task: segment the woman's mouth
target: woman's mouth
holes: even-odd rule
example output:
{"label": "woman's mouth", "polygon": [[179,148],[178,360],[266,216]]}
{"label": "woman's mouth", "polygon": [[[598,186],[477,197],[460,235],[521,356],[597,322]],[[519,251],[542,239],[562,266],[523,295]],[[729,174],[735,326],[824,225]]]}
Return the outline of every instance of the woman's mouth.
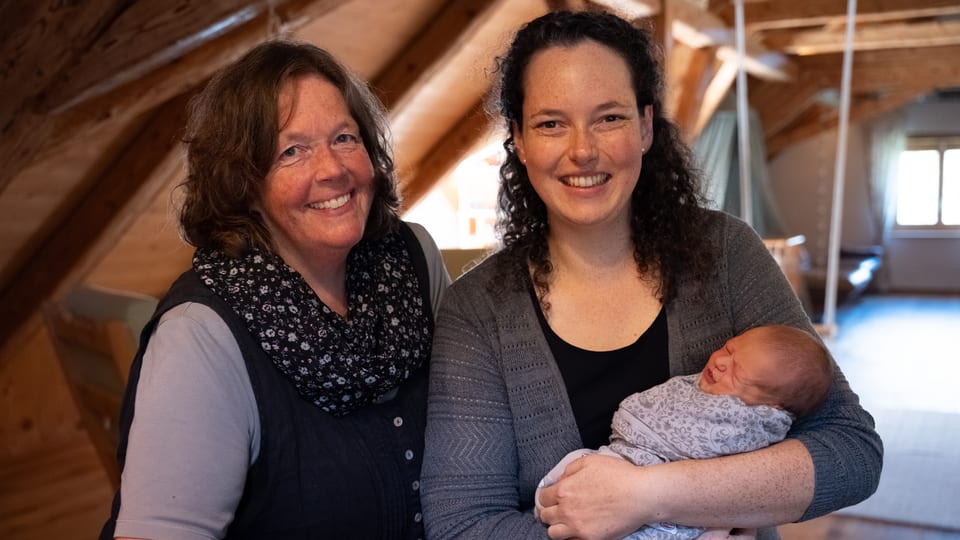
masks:
{"label": "woman's mouth", "polygon": [[610,175],[602,173],[591,175],[571,175],[560,177],[561,182],[568,186],[581,188],[592,187],[604,183],[609,180]]}
{"label": "woman's mouth", "polygon": [[335,209],[343,206],[349,202],[352,197],[352,193],[347,193],[338,197],[324,201],[309,204],[308,207],[314,209],[322,210],[329,209]]}

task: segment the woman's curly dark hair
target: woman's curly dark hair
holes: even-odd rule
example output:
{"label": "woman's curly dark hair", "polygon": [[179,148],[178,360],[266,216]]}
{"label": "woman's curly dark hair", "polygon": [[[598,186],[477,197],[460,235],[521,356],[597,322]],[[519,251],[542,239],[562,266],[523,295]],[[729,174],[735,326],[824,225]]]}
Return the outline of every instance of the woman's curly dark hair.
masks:
{"label": "woman's curly dark hair", "polygon": [[365,237],[379,237],[397,226],[400,201],[384,108],[365,83],[353,75],[328,52],[311,44],[279,40],[262,43],[218,73],[192,102],[186,134],[188,177],[180,187],[183,193],[179,211],[181,235],[195,247],[221,250],[231,256],[239,256],[251,248],[272,249],[272,240],[261,216],[253,210],[274,160],[279,132],[285,120],[278,109],[278,96],[287,81],[306,76],[319,76],[333,84],[341,93],[353,118],[358,124],[363,143],[373,165],[375,193],[365,229]]}
{"label": "woman's curly dark hair", "polygon": [[498,82],[494,92],[496,112],[505,120],[508,136],[504,143],[506,158],[500,169],[498,228],[503,243],[506,265],[515,268],[529,264],[533,267],[533,281],[542,298],[546,294],[551,270],[547,239],[549,227],[545,205],[532,186],[525,167],[517,156],[512,125],[522,129],[524,92],[523,80],[526,67],[537,52],[552,47],[569,47],[590,40],[608,47],[624,59],[630,72],[639,111],[652,104],[653,143],[645,156],[639,180],[631,198],[631,225],[635,259],[641,274],[658,280],[658,296],[665,303],[676,296],[678,276],[688,272],[697,280],[703,280],[712,265],[712,251],[706,248],[706,224],[698,174],[693,166],[690,150],[682,141],[678,129],[663,115],[662,100],[664,81],[658,58],[661,51],[649,33],[612,14],[600,12],[575,12],[562,11],[548,13],[528,23],[519,30],[505,55],[497,59]]}

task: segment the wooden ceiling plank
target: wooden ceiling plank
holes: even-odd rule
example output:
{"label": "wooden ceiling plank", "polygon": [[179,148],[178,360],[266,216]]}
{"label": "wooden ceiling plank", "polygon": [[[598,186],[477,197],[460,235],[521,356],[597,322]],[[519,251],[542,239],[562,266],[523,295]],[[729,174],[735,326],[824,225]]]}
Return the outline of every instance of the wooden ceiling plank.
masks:
{"label": "wooden ceiling plank", "polygon": [[[900,87],[906,84],[932,85],[934,87],[949,87],[957,85],[951,82],[960,78],[960,63],[956,62],[956,58],[960,57],[960,44],[951,46],[931,47],[923,49],[921,61],[918,61],[917,51],[909,49],[891,49],[864,51],[857,52],[853,58],[852,93],[862,93]],[[817,78],[824,88],[839,88],[842,67],[842,54],[828,54],[803,57],[797,58],[797,64],[804,77]]]}
{"label": "wooden ceiling plank", "polygon": [[136,80],[71,108],[58,115],[42,115],[29,108],[19,109],[0,140],[0,161],[6,165],[0,170],[0,192],[17,173],[34,161],[61,144],[94,130],[97,126],[114,118],[142,113],[184,91],[203,83],[213,73],[274,33],[281,35],[288,33],[317,17],[323,16],[348,0],[289,0],[278,6],[271,19],[265,14],[236,28],[231,32],[195,49],[176,61],[157,68]]}
{"label": "wooden ceiling plank", "polygon": [[6,306],[0,315],[0,343],[5,343],[19,328],[23,321],[38,320],[33,316],[45,299],[58,297],[71,287],[76,285],[112,247],[135,217],[149,205],[159,189],[166,185],[169,171],[179,167],[181,156],[178,146],[185,120],[189,94],[184,94],[158,108],[137,135],[119,154],[113,163],[89,190],[68,203],[72,206],[58,226],[36,245],[33,255],[14,273],[14,277],[0,292],[0,301]]}
{"label": "wooden ceiling plank", "polygon": [[750,86],[749,97],[751,105],[757,112],[766,138],[772,137],[787,127],[806,111],[809,106],[815,103],[820,93],[825,87],[819,79],[805,76],[798,82],[789,86],[781,83],[770,83],[758,82]]}
{"label": "wooden ceiling plank", "polygon": [[[855,51],[887,49],[919,48],[960,44],[960,21],[931,21],[927,22],[866,25],[859,26],[855,32],[853,47]],[[768,35],[765,42],[772,47],[788,53],[802,56],[843,52],[845,45],[845,34],[842,30],[818,30],[794,32],[784,35]]]}
{"label": "wooden ceiling plank", "polygon": [[[851,106],[848,120],[852,123],[865,121],[872,117],[906,105],[921,96],[935,89],[931,86],[912,86],[878,99],[856,100]],[[822,132],[827,129],[831,129],[837,126],[839,119],[835,113],[831,118],[827,119],[820,118],[808,120],[766,139],[767,159],[771,159],[788,147]]]}
{"label": "wooden ceiling plank", "polygon": [[[749,2],[744,5],[744,15],[746,30],[750,33],[779,28],[793,28],[825,25],[839,28],[845,25],[847,3],[835,0],[805,0],[803,1]],[[857,23],[892,21],[907,19],[954,15],[960,13],[960,4],[955,0],[857,0]],[[724,20],[731,24],[734,19],[733,7],[730,2],[716,13]]]}

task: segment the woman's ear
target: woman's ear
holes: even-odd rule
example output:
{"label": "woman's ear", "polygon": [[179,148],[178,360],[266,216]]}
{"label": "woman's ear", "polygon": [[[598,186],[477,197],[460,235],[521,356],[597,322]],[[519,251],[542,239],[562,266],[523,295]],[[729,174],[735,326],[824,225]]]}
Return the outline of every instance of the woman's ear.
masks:
{"label": "woman's ear", "polygon": [[644,105],[641,121],[641,138],[643,147],[647,152],[652,147],[653,139],[653,129],[652,125],[653,117],[653,112],[652,105]]}
{"label": "woman's ear", "polygon": [[512,135],[518,158],[519,158],[522,163],[526,164],[526,158],[522,134],[522,131],[515,120],[511,124]]}

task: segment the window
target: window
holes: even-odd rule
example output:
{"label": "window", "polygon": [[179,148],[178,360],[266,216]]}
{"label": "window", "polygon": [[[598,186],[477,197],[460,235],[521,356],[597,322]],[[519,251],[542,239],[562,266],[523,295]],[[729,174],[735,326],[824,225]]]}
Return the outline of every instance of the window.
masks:
{"label": "window", "polygon": [[909,140],[907,149],[901,155],[898,174],[897,209],[897,225],[902,228],[936,229],[941,228],[960,228],[960,137],[916,137]]}

